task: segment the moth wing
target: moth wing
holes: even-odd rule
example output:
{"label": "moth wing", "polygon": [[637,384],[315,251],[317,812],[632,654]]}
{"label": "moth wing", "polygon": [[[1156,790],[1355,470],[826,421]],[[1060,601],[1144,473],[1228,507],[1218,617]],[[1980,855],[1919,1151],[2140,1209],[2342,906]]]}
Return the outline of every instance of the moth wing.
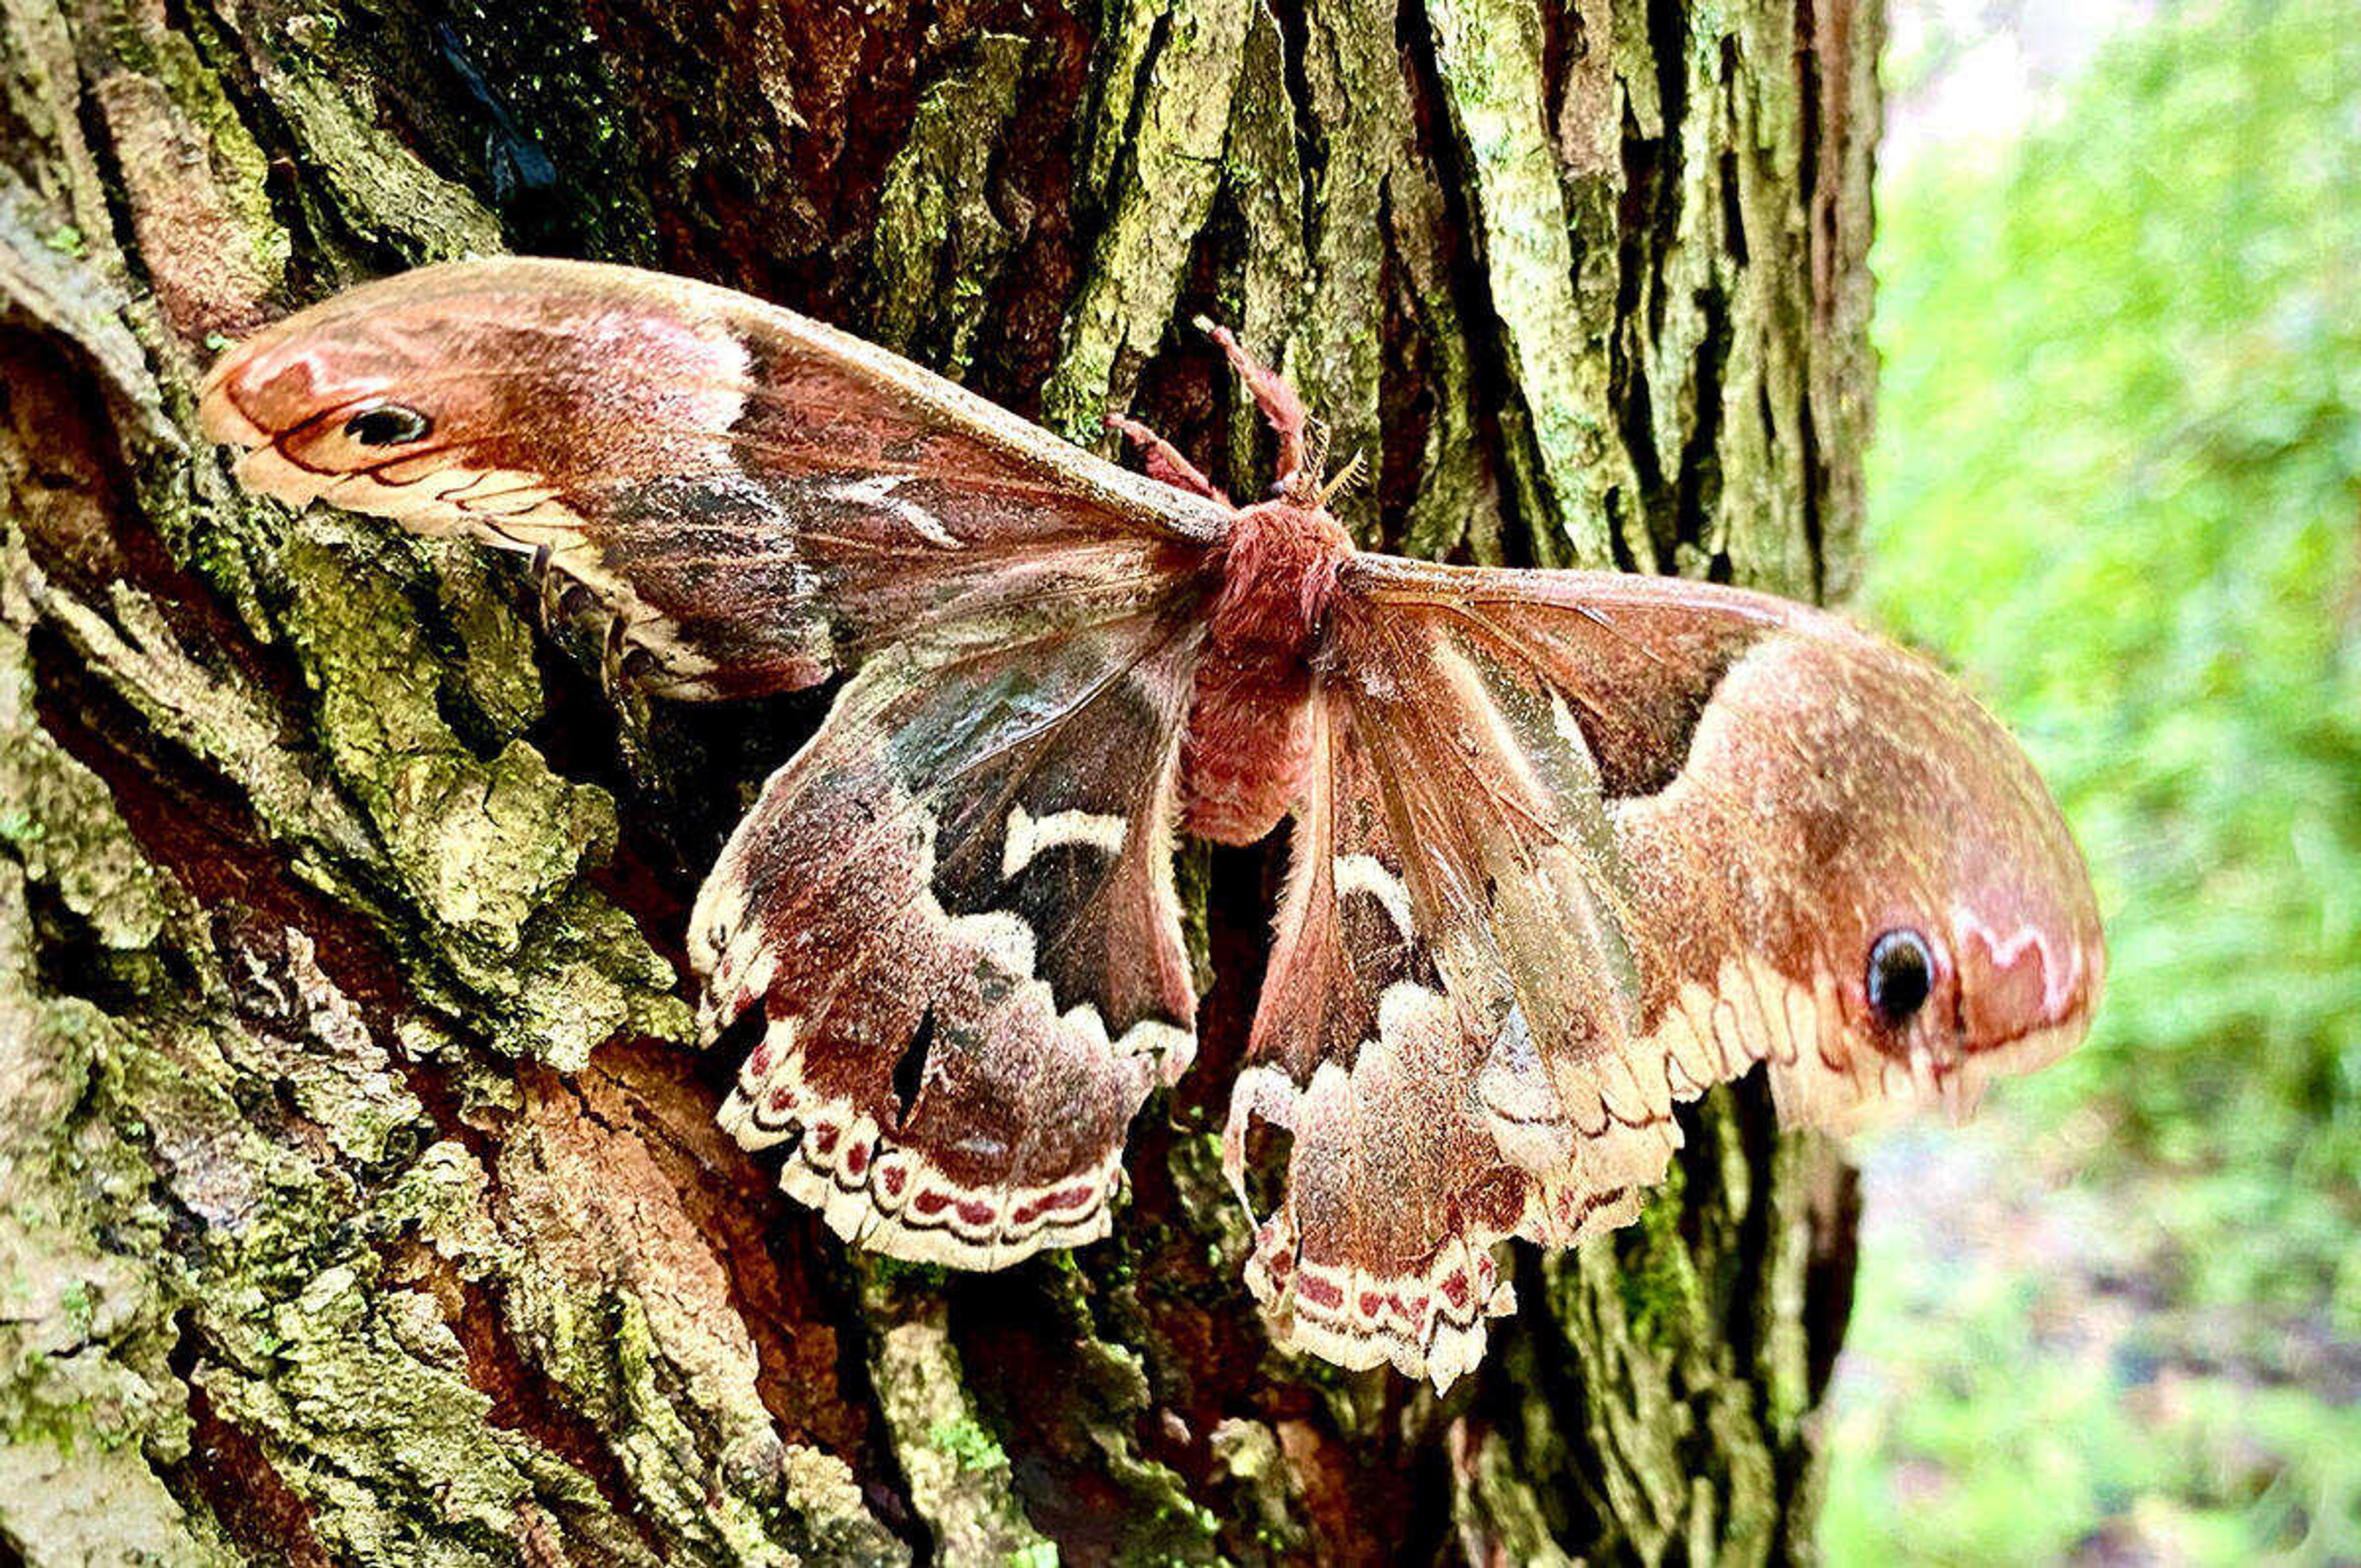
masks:
{"label": "moth wing", "polygon": [[690,922],[690,956],[706,986],[701,1020],[708,1040],[742,1018],[754,1039],[720,1119],[747,1147],[785,1146],[782,1185],[846,1239],[907,1259],[987,1269],[1105,1234],[1127,1124],[1153,1086],[1174,1080],[1194,1054],[1194,995],[1171,878],[1173,776],[1199,634],[1196,608],[1183,598],[1126,618],[932,661],[906,643],[885,651],[851,679],[818,733],[770,780],[706,883]]}
{"label": "moth wing", "polygon": [[456,534],[534,555],[550,585],[581,584],[605,606],[615,656],[652,690],[683,698],[750,695],[808,685],[895,641],[966,621],[1018,631],[1046,603],[1104,618],[1153,599],[1219,535],[1224,514],[1212,503],[1108,464],[874,345],[729,290],[623,267],[513,258],[436,266],[367,284],[291,317],[228,353],[206,379],[202,408],[209,433],[241,448],[244,482],[297,505],[318,498],[430,534]]}
{"label": "moth wing", "polygon": [[[2061,815],[2019,744],[1956,683],[1925,660],[1827,611],[1724,586],[1618,574],[1503,571],[1360,557],[1346,592],[1357,616],[1422,621],[1506,682],[1546,691],[1569,743],[1587,756],[1597,795],[1577,815],[1607,830],[1593,882],[1614,906],[1631,962],[1627,1007],[1594,1042],[1549,1027],[1539,1037],[1560,1064],[1616,1056],[1684,1099],[1763,1059],[1784,1121],[1844,1130],[1925,1103],[1964,1116],[1994,1076],[2036,1069],[2069,1049],[2084,1033],[2104,975],[2104,940],[2088,871]],[[1869,993],[1872,956],[1887,936],[1909,937],[1929,960],[1917,1006],[1890,1014]]]}
{"label": "moth wing", "polygon": [[1409,890],[1411,859],[1398,812],[1350,704],[1316,698],[1306,801],[1294,825],[1290,874],[1246,1061],[1235,1086],[1224,1137],[1224,1168],[1256,1225],[1246,1280],[1266,1309],[1277,1342],[1356,1369],[1386,1363],[1444,1386],[1481,1360],[1487,1318],[1514,1310],[1513,1290],[1499,1275],[1491,1244],[1515,1229],[1532,1191],[1530,1178],[1500,1158],[1467,1091],[1482,1070],[1489,1036],[1442,975],[1433,926],[1418,913]]}
{"label": "moth wing", "polygon": [[[1784,1120],[1844,1127],[1887,1105],[1928,1098],[1962,1110],[1993,1072],[2038,1065],[2079,1037],[2096,992],[2102,948],[2086,873],[2054,807],[2013,742],[1932,667],[1828,615],[1741,590],[1590,574],[1493,573],[1363,556],[1341,576],[1315,708],[1320,731],[1277,942],[1224,1143],[1232,1176],[1246,1195],[1258,1123],[1290,1132],[1280,1197],[1259,1224],[1248,1278],[1290,1341],[1354,1366],[1384,1361],[1444,1384],[1481,1355],[1485,1318],[1514,1308],[1490,1264],[1490,1245],[1509,1234],[1558,1246],[1629,1220],[1680,1142],[1672,1107],[1765,1059]],[[1862,993],[1862,961],[1878,933],[1905,923],[1930,933],[1938,962],[1927,1004],[1906,1022],[1883,1018]]]}
{"label": "moth wing", "polygon": [[[1546,1059],[1541,1041],[1614,1027],[1635,985],[1595,773],[1544,683],[1455,640],[1446,623],[1416,615],[1361,615],[1345,607],[1333,634],[1334,663],[1315,698],[1312,759],[1272,958],[1224,1136],[1226,1167],[1252,1211],[1254,1176],[1277,1179],[1279,1194],[1258,1222],[1247,1277],[1284,1341],[1353,1367],[1386,1363],[1444,1387],[1481,1359],[1488,1319],[1514,1310],[1491,1245],[1510,1234],[1563,1243],[1636,1212],[1636,1188],[1660,1177],[1677,1138],[1661,1079],[1652,1092],[1611,1056],[1568,1068]],[[1276,1159],[1257,1149],[1265,1125],[1290,1135]]]}

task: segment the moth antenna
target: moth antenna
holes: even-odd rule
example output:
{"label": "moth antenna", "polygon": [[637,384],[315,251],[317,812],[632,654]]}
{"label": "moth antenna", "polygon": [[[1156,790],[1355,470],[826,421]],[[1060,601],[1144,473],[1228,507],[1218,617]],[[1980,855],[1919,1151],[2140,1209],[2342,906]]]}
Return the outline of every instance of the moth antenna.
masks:
{"label": "moth antenna", "polygon": [[1331,427],[1325,421],[1315,417],[1306,420],[1301,457],[1297,470],[1307,477],[1315,476],[1324,470],[1328,452],[1333,437]]}
{"label": "moth antenna", "polygon": [[1335,498],[1357,485],[1367,476],[1366,454],[1356,451],[1345,466],[1331,477],[1319,492],[1318,504],[1324,510]]}

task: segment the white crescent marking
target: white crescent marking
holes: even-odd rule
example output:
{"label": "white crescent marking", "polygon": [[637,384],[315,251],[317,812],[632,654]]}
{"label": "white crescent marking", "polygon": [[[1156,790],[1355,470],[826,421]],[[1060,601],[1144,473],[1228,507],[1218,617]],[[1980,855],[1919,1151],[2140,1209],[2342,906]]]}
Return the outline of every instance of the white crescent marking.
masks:
{"label": "white crescent marking", "polygon": [[1413,937],[1411,911],[1408,894],[1400,880],[1376,857],[1361,852],[1338,856],[1334,869],[1339,897],[1356,892],[1368,894],[1385,908],[1398,931],[1406,940]]}
{"label": "white crescent marking", "polygon": [[1980,938],[1987,949],[1988,960],[1995,970],[2012,970],[2028,949],[2037,952],[2043,970],[2045,1010],[2052,1020],[2062,1015],[2074,989],[2082,982],[2082,959],[2080,948],[2070,948],[2070,963],[2060,963],[2046,932],[2036,925],[2026,924],[2004,938],[1972,910],[1960,904],[1951,909],[1954,927],[1965,934]]}
{"label": "white crescent marking", "polygon": [[1121,853],[1127,833],[1126,819],[1121,816],[1067,809],[1036,819],[1019,804],[1009,812],[1003,858],[1003,880],[1014,877],[1043,851],[1068,844],[1087,845],[1112,856]]}

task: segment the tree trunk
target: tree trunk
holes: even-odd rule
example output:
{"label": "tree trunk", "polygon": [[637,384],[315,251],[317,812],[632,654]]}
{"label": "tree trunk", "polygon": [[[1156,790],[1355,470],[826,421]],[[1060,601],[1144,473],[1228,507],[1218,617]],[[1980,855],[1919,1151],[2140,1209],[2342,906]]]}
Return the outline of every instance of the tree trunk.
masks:
{"label": "tree trunk", "polygon": [[869,334],[1083,440],[1128,405],[1250,496],[1262,489],[1254,428],[1191,318],[1214,316],[1285,369],[1376,480],[1342,509],[1368,543],[1434,556],[1705,574],[1813,596],[1841,588],[1853,563],[1871,378],[1866,256],[1879,23],[1875,0],[0,0],[0,1559],[413,1563],[1268,1559],[1759,1560],[1808,1555],[1816,1489],[1810,1431],[1849,1302],[1850,1186],[1820,1145],[1775,1135],[1759,1080],[1685,1113],[1689,1147],[1638,1226],[1568,1256],[1512,1249],[1521,1312],[1449,1396],[1272,1353],[1238,1278],[1246,1236],[1218,1178],[1214,1135],[1259,970],[1277,854],[1187,856],[1210,982],[1201,1065],[1133,1134],[1134,1200],[1105,1244],[980,1277],[850,1255],[711,1124],[726,1068],[689,1050],[680,944],[687,898],[752,787],[813,726],[818,700],[656,710],[605,698],[580,647],[535,634],[522,571],[319,508],[297,517],[239,494],[193,427],[192,385],[224,340],[364,275],[500,247],[644,262],[745,288]]}

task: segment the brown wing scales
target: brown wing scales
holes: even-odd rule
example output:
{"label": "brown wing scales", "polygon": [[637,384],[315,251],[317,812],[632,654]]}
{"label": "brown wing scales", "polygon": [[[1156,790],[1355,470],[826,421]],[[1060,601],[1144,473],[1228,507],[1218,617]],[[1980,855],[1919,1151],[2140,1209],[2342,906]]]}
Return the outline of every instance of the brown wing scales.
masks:
{"label": "brown wing scales", "polygon": [[[1483,1066],[1488,1037],[1449,992],[1414,913],[1393,812],[1348,707],[1324,701],[1316,709],[1312,775],[1269,970],[1224,1137],[1225,1169],[1252,1212],[1249,1174],[1270,1175],[1280,1195],[1269,1213],[1259,1213],[1246,1277],[1283,1341],[1351,1367],[1391,1363],[1445,1383],[1481,1356],[1484,1318],[1514,1309],[1487,1243],[1512,1229],[1525,1201],[1526,1179],[1497,1157],[1468,1091]],[[1249,1173],[1266,1126],[1285,1132],[1270,1172]]]}
{"label": "brown wing scales", "polygon": [[1173,1080],[1193,1055],[1193,995],[1170,878],[1171,777],[1195,641],[1189,616],[1169,613],[1077,630],[1052,642],[930,665],[896,648],[855,677],[814,740],[774,777],[711,873],[691,921],[691,959],[706,979],[708,1037],[755,1009],[763,1025],[721,1119],[749,1146],[786,1146],[783,1184],[849,1239],[907,1258],[987,1268],[1104,1234],[1128,1122],[1153,1086]]}
{"label": "brown wing scales", "polygon": [[1258,1121],[1291,1133],[1282,1203],[1260,1223],[1248,1279],[1289,1342],[1356,1366],[1385,1363],[1445,1385],[1481,1357],[1485,1319],[1514,1309],[1491,1248],[1513,1233],[1561,1243],[1631,1217],[1634,1188],[1658,1179],[1677,1140],[1667,1084],[1635,1073],[1621,1052],[1636,980],[1624,934],[1631,897],[1613,861],[1598,778],[1562,700],[1528,668],[1499,660],[1448,618],[1396,614],[1342,620],[1334,630],[1334,665],[1318,697],[1320,744],[1270,970],[1224,1143],[1234,1179],[1246,1191],[1246,1157]]}
{"label": "brown wing scales", "polygon": [[297,504],[313,499],[528,553],[559,608],[587,593],[609,614],[609,659],[665,696],[718,697],[792,688],[857,669],[816,737],[772,779],[705,884],[691,936],[708,1038],[749,1013],[761,1022],[723,1120],[751,1146],[785,1145],[783,1183],[847,1236],[901,1255],[987,1267],[1104,1233],[1126,1124],[1150,1087],[1178,1072],[1193,1050],[1193,1000],[1170,878],[1171,773],[1195,655],[1197,569],[1224,515],[1217,507],[1112,466],[871,345],[734,293],[619,268],[511,259],[429,269],[367,286],[301,313],[225,356],[203,393],[208,429],[240,447],[246,481]]}
{"label": "brown wing scales", "polygon": [[[1242,1193],[1257,1124],[1292,1133],[1280,1199],[1260,1225],[1249,1279],[1284,1339],[1352,1365],[1383,1361],[1445,1383],[1481,1354],[1484,1319],[1513,1305],[1497,1290],[1474,1310],[1434,1291],[1510,1234],[1559,1246],[1630,1220],[1681,1140],[1672,1107],[1765,1060],[1784,1120],[1841,1127],[1892,1106],[1931,1100],[1960,1112],[1994,1073],[2036,1066],[2080,1036],[2098,980],[2102,946],[2080,857],[2023,757],[1982,712],[1924,663],[1820,612],[1735,590],[1587,574],[1487,572],[1356,556],[1341,585],[1318,698],[1324,761],[1311,779],[1271,968],[1224,1147]],[[1934,965],[1925,1005],[1888,1017],[1864,993],[1864,963],[1882,938],[1899,931],[1921,944]],[[1356,908],[1356,881],[1383,886],[1403,920]],[[1422,954],[1427,971],[1406,974],[1400,952]]]}

